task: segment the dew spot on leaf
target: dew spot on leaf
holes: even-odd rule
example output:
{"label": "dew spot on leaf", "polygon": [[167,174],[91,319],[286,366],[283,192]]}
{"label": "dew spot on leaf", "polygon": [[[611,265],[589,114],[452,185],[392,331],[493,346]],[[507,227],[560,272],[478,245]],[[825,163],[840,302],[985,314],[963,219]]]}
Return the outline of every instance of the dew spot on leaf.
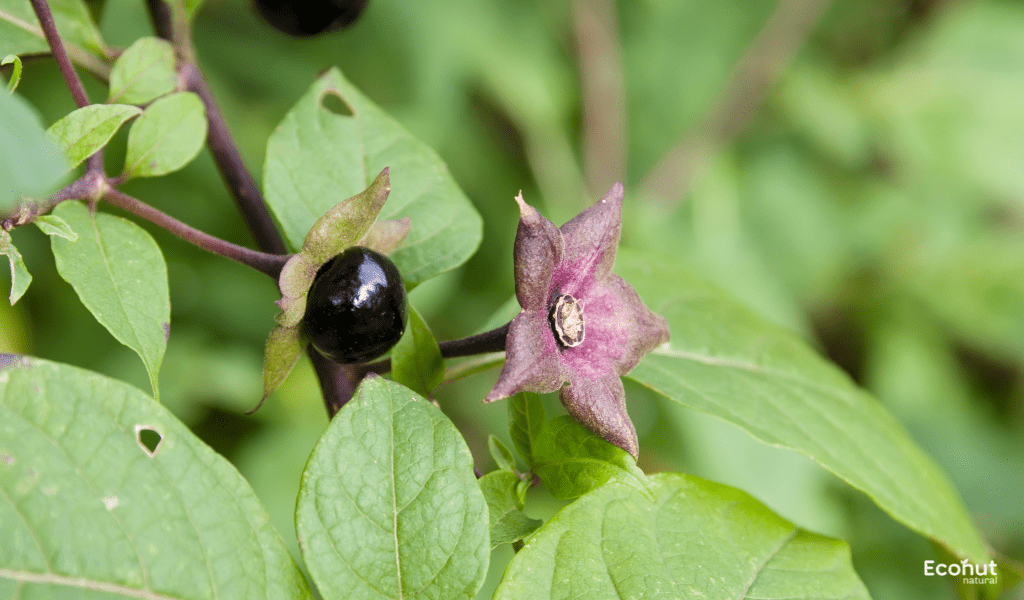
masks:
{"label": "dew spot on leaf", "polygon": [[119,500],[115,495],[110,497],[106,497],[102,499],[103,502],[108,511],[111,511],[119,505]]}
{"label": "dew spot on leaf", "polygon": [[163,436],[160,431],[151,426],[139,424],[135,426],[137,441],[140,447],[151,457],[155,456],[161,445],[163,440]]}
{"label": "dew spot on leaf", "polygon": [[327,89],[322,95],[320,99],[320,105],[323,109],[340,116],[350,117],[354,116],[354,112],[350,105],[338,94]]}

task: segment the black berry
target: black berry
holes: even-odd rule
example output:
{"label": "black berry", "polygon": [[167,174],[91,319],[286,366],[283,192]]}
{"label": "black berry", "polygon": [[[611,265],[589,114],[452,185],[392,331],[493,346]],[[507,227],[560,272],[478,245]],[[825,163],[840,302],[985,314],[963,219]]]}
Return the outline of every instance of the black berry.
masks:
{"label": "black berry", "polygon": [[355,246],[347,249],[323,265],[318,272],[308,295],[303,324],[305,332],[316,349],[336,362],[344,364],[364,362],[381,356],[395,345],[402,336],[407,321],[406,294],[401,276],[395,264],[387,257],[371,249]]}
{"label": "black berry", "polygon": [[347,27],[354,23],[364,10],[368,0],[254,0],[259,13],[274,27],[284,33],[295,36],[310,36]]}

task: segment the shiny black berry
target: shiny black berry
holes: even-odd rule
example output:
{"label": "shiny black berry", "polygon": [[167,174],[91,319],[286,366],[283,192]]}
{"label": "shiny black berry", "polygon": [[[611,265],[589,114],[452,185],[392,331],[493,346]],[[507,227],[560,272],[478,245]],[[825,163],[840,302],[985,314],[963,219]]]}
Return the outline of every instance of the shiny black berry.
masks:
{"label": "shiny black berry", "polygon": [[316,349],[336,362],[344,364],[364,362],[381,356],[395,345],[402,336],[407,321],[406,294],[401,276],[395,264],[387,257],[371,249],[355,246],[347,249],[323,265],[318,272],[308,295],[303,325],[306,334]]}
{"label": "shiny black berry", "polygon": [[295,36],[310,36],[347,27],[354,23],[363,11],[369,0],[255,0],[255,5],[263,17],[274,27],[284,33]]}

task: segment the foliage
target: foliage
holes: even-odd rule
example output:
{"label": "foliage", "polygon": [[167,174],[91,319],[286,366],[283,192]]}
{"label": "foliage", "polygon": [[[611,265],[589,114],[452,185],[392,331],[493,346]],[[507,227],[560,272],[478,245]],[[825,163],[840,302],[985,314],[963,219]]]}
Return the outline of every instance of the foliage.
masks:
{"label": "foliage", "polygon": [[[373,2],[350,30],[315,38],[291,39],[271,29],[241,0],[132,3],[49,0],[57,31],[91,101],[73,100],[30,0],[0,0],[0,167],[0,253],[10,261],[10,306],[0,302],[0,597],[283,598],[327,598],[986,598],[1016,598],[1024,553],[1024,152],[1024,8],[1008,0],[894,3],[749,1]],[[639,458],[565,414],[556,394],[521,393],[483,405],[504,360],[504,326],[521,312],[515,284],[542,278],[543,248],[512,260],[520,191],[552,231],[586,209],[618,180],[622,182],[621,243],[608,281],[625,281],[672,333],[622,379]],[[321,265],[352,244],[370,246],[394,259],[408,287],[410,324],[386,361],[338,367],[309,348],[301,324],[306,295]],[[996,583],[921,575],[927,561],[998,565]],[[532,306],[534,330],[554,319],[546,306]],[[586,250],[611,257],[610,237]]]}

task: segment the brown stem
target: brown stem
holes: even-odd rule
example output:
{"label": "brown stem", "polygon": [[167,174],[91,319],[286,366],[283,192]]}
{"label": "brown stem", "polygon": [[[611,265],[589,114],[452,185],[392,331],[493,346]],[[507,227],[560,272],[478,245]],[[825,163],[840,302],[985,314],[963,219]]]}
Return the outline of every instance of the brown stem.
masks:
{"label": "brown stem", "polygon": [[[196,63],[194,50],[186,28],[179,25],[173,12],[163,0],[148,0],[151,18],[158,35],[172,42],[184,63],[180,75],[184,77],[187,88],[200,96],[205,106],[209,126],[207,142],[221,175],[258,247],[264,252],[281,255],[287,251],[283,239],[275,226],[258,187],[242,161],[240,154],[206,81]],[[310,346],[307,351],[319,379],[328,416],[332,417],[351,397],[358,382],[350,368],[341,368],[323,357]]]}
{"label": "brown stem", "polygon": [[31,0],[32,6],[40,23],[45,37],[50,47],[53,56],[70,91],[76,103],[79,108],[88,106],[90,102],[82,84],[67,54],[58,32],[51,10],[46,0]]}
{"label": "brown stem", "polygon": [[[507,334],[511,323],[480,334],[465,338],[443,342],[439,344],[442,356],[446,358],[453,358],[493,352],[505,351]],[[355,372],[360,379],[368,373],[388,373],[391,369],[391,359],[385,359],[377,362],[360,365],[354,365]]]}
{"label": "brown stem", "polygon": [[244,164],[224,119],[209,88],[208,84],[196,65],[185,63],[181,69],[181,76],[188,90],[196,93],[202,100],[205,106],[209,125],[208,144],[225,184],[231,192],[240,211],[259,248],[263,251],[282,255],[286,250],[282,239],[274,224],[269,211],[255,182]]}
{"label": "brown stem", "polygon": [[252,250],[223,240],[191,227],[164,213],[134,198],[115,189],[108,189],[103,198],[109,203],[157,225],[180,238],[201,248],[228,258],[257,270],[277,279],[289,256],[264,253]]}
{"label": "brown stem", "polygon": [[599,197],[615,182],[624,180],[626,148],[626,116],[625,89],[620,52],[619,29],[615,2],[611,0],[575,0],[574,5],[574,27],[577,44],[582,97],[583,121],[583,146],[584,170],[588,192]]}
{"label": "brown stem", "polygon": [[320,386],[329,418],[332,418],[353,395],[356,387],[367,373],[357,374],[358,365],[340,365],[323,356],[309,344],[307,351],[316,373]]}
{"label": "brown stem", "polygon": [[775,11],[749,46],[735,67],[720,99],[694,128],[677,142],[647,176],[642,185],[646,193],[657,196],[669,203],[676,202],[692,189],[719,149],[728,141],[742,132],[785,68],[791,61],[827,7],[831,4],[831,0],[780,0]]}

